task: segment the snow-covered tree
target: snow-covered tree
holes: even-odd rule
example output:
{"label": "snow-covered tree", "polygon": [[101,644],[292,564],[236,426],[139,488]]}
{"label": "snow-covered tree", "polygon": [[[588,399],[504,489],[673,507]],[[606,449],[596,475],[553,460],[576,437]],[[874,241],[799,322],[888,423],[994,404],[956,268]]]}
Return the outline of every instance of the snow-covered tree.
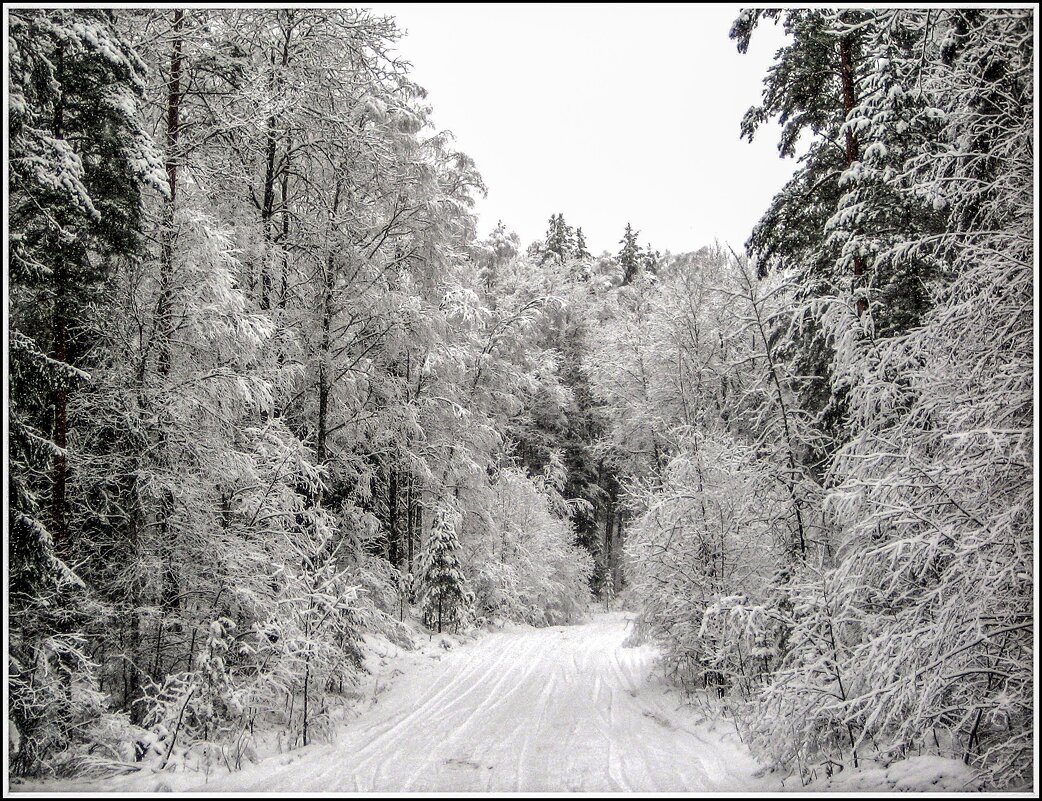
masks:
{"label": "snow-covered tree", "polygon": [[618,244],[622,246],[617,256],[618,263],[622,271],[622,284],[627,285],[634,281],[642,265],[642,255],[637,241],[640,231],[634,231],[628,222],[623,237]]}
{"label": "snow-covered tree", "polygon": [[70,403],[90,376],[82,369],[93,343],[86,325],[91,306],[101,298],[107,278],[138,249],[144,192],[149,185],[159,186],[161,177],[157,155],[138,115],[146,67],[115,28],[111,11],[22,9],[11,14],[8,33],[10,141],[11,397],[10,509],[12,649],[9,654],[12,682],[12,721],[22,734],[15,760],[19,770],[32,770],[52,752],[66,746],[85,702],[80,691],[89,689],[94,671],[80,637],[82,597],[71,603],[70,593],[80,593],[82,582],[70,569],[73,529],[70,521],[69,472],[76,437],[70,426]]}
{"label": "snow-covered tree", "polygon": [[456,531],[460,518],[459,514],[444,510],[438,514],[428,540],[420,557],[417,578],[419,588],[417,594],[425,625],[441,633],[445,624],[457,627],[465,623],[471,611],[474,597],[462,572],[459,556],[460,546]]}

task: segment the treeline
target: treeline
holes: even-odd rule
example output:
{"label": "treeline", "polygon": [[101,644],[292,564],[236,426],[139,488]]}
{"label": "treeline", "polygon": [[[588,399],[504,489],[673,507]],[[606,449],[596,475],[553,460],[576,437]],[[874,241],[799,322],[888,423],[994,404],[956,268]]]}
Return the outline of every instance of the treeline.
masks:
{"label": "treeline", "polygon": [[759,24],[782,24],[790,37],[764,79],[763,104],[750,110],[741,126],[746,137],[774,118],[782,120],[780,154],[800,157],[798,168],[751,234],[747,258],[717,249],[677,261],[619,294],[590,361],[594,393],[607,402],[610,442],[633,516],[625,552],[643,629],[665,647],[668,669],[683,685],[722,700],[747,742],[770,764],[809,779],[878,759],[937,753],[966,761],[992,789],[1031,786],[1034,730],[1033,315],[1033,12],[1026,10],[744,11],[730,32],[743,53]]}
{"label": "treeline", "polygon": [[[321,737],[363,670],[366,631],[407,643],[403,620],[411,610],[438,632],[498,617],[545,625],[570,621],[585,610],[599,552],[595,515],[579,501],[568,462],[586,459],[592,439],[578,410],[584,380],[561,348],[570,339],[567,300],[581,281],[501,229],[479,242],[471,202],[484,189],[471,161],[432,125],[423,92],[392,53],[398,33],[392,20],[359,10],[20,10],[9,14],[10,224],[9,719],[14,774],[106,772],[142,763],[239,766],[252,753],[256,731],[277,729],[288,747]],[[557,443],[561,426],[575,433],[570,456]]]}

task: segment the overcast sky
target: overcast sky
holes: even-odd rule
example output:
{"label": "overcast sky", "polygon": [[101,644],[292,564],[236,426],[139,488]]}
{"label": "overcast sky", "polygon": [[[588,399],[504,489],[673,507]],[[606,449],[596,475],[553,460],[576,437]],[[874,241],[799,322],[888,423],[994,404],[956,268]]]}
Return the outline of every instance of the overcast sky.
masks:
{"label": "overcast sky", "polygon": [[739,248],[774,194],[793,172],[795,162],[777,157],[776,127],[764,128],[753,145],[739,138],[739,123],[746,109],[759,100],[765,69],[784,37],[771,23],[757,31],[748,55],[739,55],[727,32],[741,6],[697,5],[438,5],[374,3],[375,11],[394,15],[407,34],[400,43],[401,54],[413,64],[414,79],[428,90],[436,124],[453,132],[461,149],[474,158],[490,192],[478,205],[482,235],[502,219],[525,243],[543,237],[549,215],[562,211],[568,224],[582,226],[592,251],[616,250],[627,221],[642,232],[641,241],[664,251],[691,251],[718,238]]}

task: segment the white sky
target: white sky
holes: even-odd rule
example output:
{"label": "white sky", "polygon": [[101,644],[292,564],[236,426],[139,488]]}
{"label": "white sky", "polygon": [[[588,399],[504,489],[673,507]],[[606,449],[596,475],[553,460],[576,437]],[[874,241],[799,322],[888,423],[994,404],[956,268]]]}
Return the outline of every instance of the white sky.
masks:
{"label": "white sky", "polygon": [[739,125],[746,108],[759,101],[764,73],[784,35],[770,23],[757,30],[749,53],[741,56],[727,33],[741,6],[701,5],[479,5],[383,3],[371,6],[376,12],[392,14],[407,34],[400,43],[400,53],[413,64],[414,79],[428,90],[436,125],[454,132],[459,148],[474,158],[490,192],[479,204],[481,234],[489,232],[500,218],[520,235],[523,245],[543,237],[550,214],[562,212],[568,224],[582,226],[592,252],[615,251],[627,221],[642,232],[640,241],[662,251],[691,251],[718,238],[739,248],[775,193],[791,175],[796,163],[776,156],[776,126],[764,127],[753,144],[739,139]]}

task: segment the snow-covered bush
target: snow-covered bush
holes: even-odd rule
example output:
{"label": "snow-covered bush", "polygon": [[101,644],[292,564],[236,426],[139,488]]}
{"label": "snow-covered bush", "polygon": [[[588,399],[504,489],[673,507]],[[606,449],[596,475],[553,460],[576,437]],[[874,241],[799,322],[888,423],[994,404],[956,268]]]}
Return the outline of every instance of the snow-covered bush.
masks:
{"label": "snow-covered bush", "polygon": [[9,754],[13,768],[18,774],[45,770],[62,775],[77,773],[90,746],[90,730],[105,711],[105,696],[98,688],[96,678],[97,665],[88,657],[83,636],[75,634],[56,634],[31,642],[23,641],[16,628],[8,658],[10,703],[7,722],[10,727]]}
{"label": "snow-covered bush", "polygon": [[859,731],[847,716],[847,703],[857,688],[850,661],[850,649],[861,633],[858,622],[841,618],[837,605],[835,576],[830,571],[802,564],[798,571],[772,593],[772,604],[761,614],[778,625],[757,628],[783,636],[781,649],[772,649],[771,636],[764,638],[771,665],[755,692],[737,700],[735,707],[752,746],[774,764],[783,765],[807,778],[819,766],[829,773],[833,767],[858,763]]}
{"label": "snow-covered bush", "polygon": [[[646,509],[631,525],[626,547],[633,595],[639,605],[641,628],[664,645],[667,668],[678,680],[695,687],[730,690],[737,684],[745,687],[763,671],[762,654],[741,651],[749,620],[736,627],[736,614],[759,619],[748,605],[763,602],[777,565],[786,555],[790,541],[788,522],[790,506],[783,486],[776,484],[755,460],[753,450],[725,437],[686,440],[680,452],[667,466],[663,486],[650,486],[641,502]],[[754,646],[760,652],[768,643],[758,641]]]}
{"label": "snow-covered bush", "polygon": [[568,520],[556,516],[551,510],[557,490],[548,490],[542,477],[530,478],[517,468],[506,468],[498,472],[488,494],[489,503],[473,536],[476,540],[467,553],[467,563],[471,566],[477,608],[485,617],[497,617],[539,625],[555,625],[576,621],[584,612],[590,595],[589,586],[594,561],[587,551],[572,544],[573,532]]}
{"label": "snow-covered bush", "polygon": [[401,571],[383,558],[362,554],[350,576],[351,581],[359,585],[358,614],[364,630],[381,634],[402,648],[411,649],[413,645],[409,628],[403,623],[409,604],[409,595],[412,590],[412,576],[406,571]]}

